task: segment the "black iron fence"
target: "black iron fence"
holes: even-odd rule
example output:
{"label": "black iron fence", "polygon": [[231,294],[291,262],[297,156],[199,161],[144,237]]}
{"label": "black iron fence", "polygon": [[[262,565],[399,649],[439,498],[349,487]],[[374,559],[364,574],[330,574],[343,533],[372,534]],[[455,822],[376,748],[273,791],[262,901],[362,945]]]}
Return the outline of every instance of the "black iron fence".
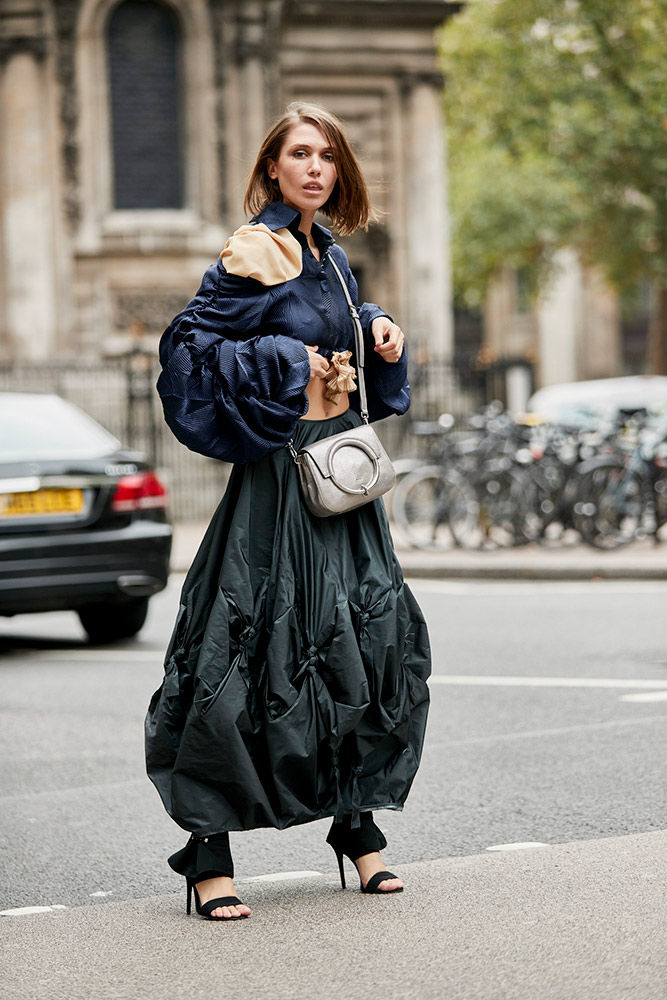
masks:
{"label": "black iron fence", "polygon": [[[137,350],[121,359],[103,360],[56,359],[43,362],[19,362],[0,366],[0,391],[53,392],[71,401],[98,421],[128,447],[145,453],[165,473],[170,489],[172,515],[179,520],[205,519],[211,515],[223,493],[229,472],[228,465],[191,452],[176,440],[164,423],[160,401],[154,386],[159,370],[153,356]],[[434,420],[444,411],[451,412],[458,423],[499,393],[495,382],[487,387],[483,379],[474,386],[463,386],[454,367],[444,361],[411,366],[412,407],[409,415],[380,422],[376,426],[385,446],[393,457],[405,457],[415,450],[416,442],[408,432],[410,420]],[[492,388],[496,395],[488,395]]]}

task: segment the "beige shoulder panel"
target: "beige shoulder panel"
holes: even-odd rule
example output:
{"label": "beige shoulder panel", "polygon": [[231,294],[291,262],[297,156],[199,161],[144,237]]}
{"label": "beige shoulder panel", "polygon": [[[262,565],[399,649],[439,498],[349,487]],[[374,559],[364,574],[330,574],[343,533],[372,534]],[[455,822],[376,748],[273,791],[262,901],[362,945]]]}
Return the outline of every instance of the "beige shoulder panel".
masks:
{"label": "beige shoulder panel", "polygon": [[227,273],[255,279],[267,286],[280,284],[301,274],[302,268],[302,249],[300,244],[288,229],[283,228],[273,232],[265,224],[243,225],[231,236],[220,255]]}

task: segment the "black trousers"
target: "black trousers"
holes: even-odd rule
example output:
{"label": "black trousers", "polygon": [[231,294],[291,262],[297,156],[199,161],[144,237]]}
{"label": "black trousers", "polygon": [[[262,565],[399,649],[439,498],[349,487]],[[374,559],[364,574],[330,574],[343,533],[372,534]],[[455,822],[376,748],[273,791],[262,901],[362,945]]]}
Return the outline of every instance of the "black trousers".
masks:
{"label": "black trousers", "polygon": [[[234,877],[234,867],[228,833],[220,833],[203,838],[196,838],[193,834],[184,848],[169,857],[168,862],[171,868],[178,873],[196,881],[222,876]],[[351,816],[346,816],[341,823],[333,823],[326,840],[345,845],[345,850],[353,859],[384,849],[387,843],[383,833],[374,822],[372,812],[361,812],[359,826],[352,828],[351,823]]]}

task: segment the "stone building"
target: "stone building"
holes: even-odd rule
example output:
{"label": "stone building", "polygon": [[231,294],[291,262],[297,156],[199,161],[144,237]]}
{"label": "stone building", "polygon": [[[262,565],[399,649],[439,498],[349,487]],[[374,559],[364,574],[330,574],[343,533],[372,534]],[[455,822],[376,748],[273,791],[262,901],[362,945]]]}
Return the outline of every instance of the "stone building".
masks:
{"label": "stone building", "polygon": [[444,158],[439,75],[433,31],[458,4],[435,0],[27,0],[0,0],[0,163],[2,222],[0,245],[0,361],[62,357],[92,358],[123,353],[138,344],[150,350],[169,319],[191,297],[205,268],[216,258],[229,233],[243,222],[242,203],[246,177],[267,124],[291,99],[306,99],[325,104],[348,122],[382,216],[380,223],[344,242],[367,299],[382,302],[431,357],[449,357],[452,347]]}
{"label": "stone building", "polygon": [[483,350],[487,359],[526,359],[535,367],[535,381],[540,385],[616,376],[624,373],[623,333],[618,295],[608,286],[599,270],[582,265],[575,251],[567,248],[557,252],[552,280],[536,300],[524,289],[520,274],[508,267],[503,269],[492,284],[485,302]]}
{"label": "stone building", "polygon": [[578,381],[650,373],[649,339],[651,299],[648,282],[639,283],[634,294],[621,295],[608,283],[600,269],[584,265],[573,248],[563,248],[556,253],[553,276],[537,297],[532,294],[521,273],[508,266],[501,269],[490,286],[482,310],[455,310],[455,361],[465,383],[470,370],[481,375],[499,370],[501,395],[508,408],[517,412],[523,409],[532,391],[539,386]]}

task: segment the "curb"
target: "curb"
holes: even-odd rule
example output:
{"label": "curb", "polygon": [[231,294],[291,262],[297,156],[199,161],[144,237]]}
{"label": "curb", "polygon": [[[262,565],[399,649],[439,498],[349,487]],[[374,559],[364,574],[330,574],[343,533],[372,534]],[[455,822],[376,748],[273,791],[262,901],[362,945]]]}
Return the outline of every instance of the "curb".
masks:
{"label": "curb", "polygon": [[418,579],[523,580],[546,581],[587,581],[606,580],[663,581],[667,580],[667,568],[655,567],[644,567],[635,565],[624,567],[616,566],[608,567],[597,565],[593,567],[504,566],[492,567],[452,567],[401,564],[405,579]]}
{"label": "curb", "polygon": [[[405,577],[409,579],[455,580],[578,581],[606,580],[615,581],[667,581],[667,547],[658,547],[647,541],[636,542],[626,549],[601,553],[583,546],[578,546],[570,553],[558,550],[548,553],[539,547],[516,550],[501,550],[491,553],[464,553],[460,550],[438,553],[424,553],[407,548],[399,541],[396,545],[396,553]],[[175,573],[184,573],[188,571],[207,526],[204,522],[175,523],[171,571]]]}

